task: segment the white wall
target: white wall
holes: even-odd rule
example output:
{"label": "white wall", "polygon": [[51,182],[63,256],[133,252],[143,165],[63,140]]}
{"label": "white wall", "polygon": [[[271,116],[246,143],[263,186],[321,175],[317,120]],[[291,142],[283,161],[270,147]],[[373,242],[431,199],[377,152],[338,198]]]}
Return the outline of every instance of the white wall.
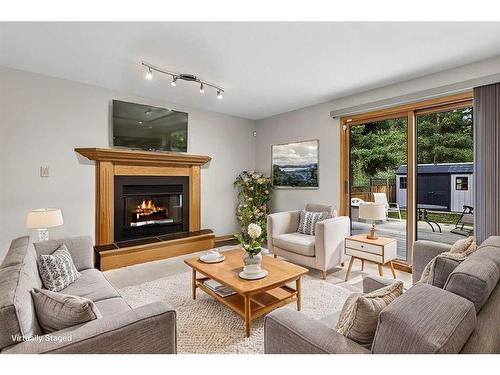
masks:
{"label": "white wall", "polygon": [[271,171],[271,145],[306,140],[319,139],[319,190],[295,190],[283,189],[275,190],[271,206],[273,212],[303,208],[309,202],[331,204],[338,208],[339,202],[339,134],[338,120],[330,119],[329,114],[332,105],[326,103],[268,118],[257,122],[257,136],[256,169],[269,175]]}
{"label": "white wall", "polygon": [[500,80],[500,56],[482,61],[423,77],[344,97],[325,103],[296,110],[257,121],[256,170],[262,171],[269,174],[271,169],[271,145],[320,138],[319,182],[320,190],[275,190],[271,207],[273,212],[303,208],[307,202],[328,203],[334,204],[338,208],[340,200],[340,183],[339,179],[340,163],[339,120],[329,118],[330,112],[347,108],[366,105],[375,102],[434,89],[433,95],[437,95],[442,90],[441,95],[448,94],[450,89],[454,90],[471,88],[471,85],[480,85],[494,82]]}
{"label": "white wall", "polygon": [[[474,174],[450,174],[451,202],[451,206],[450,210],[456,212],[462,212],[464,204],[465,205],[474,207],[474,198],[475,194],[474,189]],[[456,177],[468,177],[468,190],[456,190]]]}
{"label": "white wall", "polygon": [[[235,232],[237,228],[234,216],[235,196],[233,185],[234,178],[243,170],[253,168],[255,161],[254,121],[229,116],[112,91],[102,88],[0,67],[0,260],[14,237],[34,232],[25,229],[25,214],[33,208],[48,207],[62,208],[65,222],[62,227],[51,230],[53,237],[82,234],[94,235],[95,168],[93,163],[77,156],[73,149],[77,147],[108,147],[109,107],[111,99],[130,101],[180,110],[189,113],[189,153],[210,155],[213,160],[202,169],[202,228],[212,228],[219,236]],[[41,165],[50,167],[50,178],[39,178],[39,169]]]}

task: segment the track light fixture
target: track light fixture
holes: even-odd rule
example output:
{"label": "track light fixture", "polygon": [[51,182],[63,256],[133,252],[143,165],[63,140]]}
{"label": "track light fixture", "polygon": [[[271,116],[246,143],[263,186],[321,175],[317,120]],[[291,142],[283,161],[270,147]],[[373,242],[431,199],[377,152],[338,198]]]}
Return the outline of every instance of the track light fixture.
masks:
{"label": "track light fixture", "polygon": [[154,66],[144,62],[142,62],[141,65],[145,66],[148,70],[146,74],[146,80],[152,80],[153,76],[153,71],[168,75],[172,77],[171,85],[175,87],[177,84],[177,80],[180,79],[186,81],[199,83],[200,87],[199,89],[200,93],[205,93],[205,86],[209,86],[216,90],[218,99],[222,99],[223,97],[224,90],[219,86],[200,79],[200,78],[192,74],[176,73],[165,70],[160,69]]}

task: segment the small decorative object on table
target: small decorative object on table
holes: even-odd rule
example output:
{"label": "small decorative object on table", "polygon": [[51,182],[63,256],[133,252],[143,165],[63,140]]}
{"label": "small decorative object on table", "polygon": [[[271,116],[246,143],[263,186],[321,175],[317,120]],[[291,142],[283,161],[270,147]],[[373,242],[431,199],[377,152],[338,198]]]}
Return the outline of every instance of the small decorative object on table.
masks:
{"label": "small decorative object on table", "polygon": [[260,226],[254,223],[248,225],[246,234],[240,233],[235,235],[245,252],[243,259],[244,265],[244,270],[239,275],[241,278],[251,280],[259,279],[267,276],[268,272],[261,268],[262,257],[261,250],[262,250],[260,242],[258,239],[262,234],[262,230]]}
{"label": "small decorative object on table", "polygon": [[224,261],[225,257],[221,254],[219,253],[218,249],[213,249],[200,256],[200,261],[204,262],[205,263],[219,263],[223,261]]}

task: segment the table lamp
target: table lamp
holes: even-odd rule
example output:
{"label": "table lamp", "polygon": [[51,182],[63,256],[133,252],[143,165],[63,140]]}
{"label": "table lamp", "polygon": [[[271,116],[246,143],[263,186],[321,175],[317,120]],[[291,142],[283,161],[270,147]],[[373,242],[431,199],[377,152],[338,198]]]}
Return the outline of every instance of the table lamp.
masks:
{"label": "table lamp", "polygon": [[26,227],[32,229],[37,229],[39,241],[45,241],[49,239],[49,233],[47,228],[59,226],[63,225],[63,219],[62,214],[60,209],[48,208],[50,209],[36,209],[29,212],[27,216]]}
{"label": "table lamp", "polygon": [[383,223],[386,218],[385,206],[384,204],[380,204],[368,202],[364,202],[359,204],[359,220],[365,222],[372,224],[369,234],[365,238],[373,240],[378,239],[375,230],[375,224]]}

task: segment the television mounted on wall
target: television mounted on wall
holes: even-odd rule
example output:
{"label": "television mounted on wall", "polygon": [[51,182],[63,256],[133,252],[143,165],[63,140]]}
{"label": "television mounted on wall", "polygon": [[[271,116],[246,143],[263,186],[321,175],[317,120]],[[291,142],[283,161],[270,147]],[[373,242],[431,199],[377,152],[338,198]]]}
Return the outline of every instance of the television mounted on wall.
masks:
{"label": "television mounted on wall", "polygon": [[116,147],[152,151],[164,151],[187,152],[187,141],[188,113],[141,104],[127,102],[116,100],[112,100],[112,109],[111,146]]}

